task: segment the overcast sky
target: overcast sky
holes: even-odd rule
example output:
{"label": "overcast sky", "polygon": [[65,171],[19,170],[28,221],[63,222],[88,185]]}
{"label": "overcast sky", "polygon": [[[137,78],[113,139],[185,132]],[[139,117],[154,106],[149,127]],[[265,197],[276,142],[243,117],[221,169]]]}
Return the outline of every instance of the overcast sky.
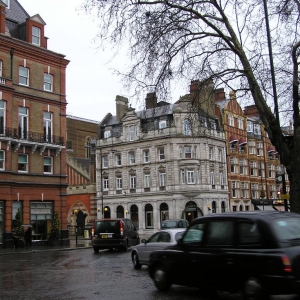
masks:
{"label": "overcast sky", "polygon": [[49,38],[48,43],[48,49],[65,55],[66,59],[70,60],[67,70],[67,113],[71,115],[97,121],[101,121],[105,114],[109,112],[115,115],[115,101],[116,95],[120,95],[127,96],[118,76],[114,75],[111,68],[115,67],[122,63],[122,58],[118,58],[109,64],[110,53],[105,53],[97,47],[93,40],[97,32],[97,23],[93,22],[92,18],[79,9],[79,7],[83,0],[19,0],[19,2],[31,17],[38,13],[46,23],[45,32],[45,36]]}

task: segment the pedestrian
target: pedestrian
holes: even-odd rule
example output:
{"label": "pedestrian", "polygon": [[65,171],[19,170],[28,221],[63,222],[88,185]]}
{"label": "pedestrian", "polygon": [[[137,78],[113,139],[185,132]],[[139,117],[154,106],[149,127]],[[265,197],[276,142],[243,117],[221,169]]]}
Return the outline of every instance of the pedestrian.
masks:
{"label": "pedestrian", "polygon": [[29,245],[30,250],[32,246],[32,230],[31,226],[29,227],[28,228],[25,233],[25,239],[26,249]]}

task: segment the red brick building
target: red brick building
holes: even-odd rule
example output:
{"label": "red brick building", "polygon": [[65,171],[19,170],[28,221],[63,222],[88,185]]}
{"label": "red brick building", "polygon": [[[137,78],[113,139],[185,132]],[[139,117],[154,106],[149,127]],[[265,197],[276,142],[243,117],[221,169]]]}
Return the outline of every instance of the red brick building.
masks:
{"label": "red brick building", "polygon": [[[47,39],[44,35],[45,23],[39,14],[30,17],[17,0],[5,0],[6,6],[0,0],[0,242],[8,246],[13,245],[12,222],[18,210],[20,209],[23,223],[32,225],[34,238],[46,240],[53,218],[54,210],[58,212],[63,234],[66,229],[66,191],[67,187],[66,158],[66,68],[69,62],[63,55],[47,50]],[[67,243],[68,237],[66,232],[62,237]]]}

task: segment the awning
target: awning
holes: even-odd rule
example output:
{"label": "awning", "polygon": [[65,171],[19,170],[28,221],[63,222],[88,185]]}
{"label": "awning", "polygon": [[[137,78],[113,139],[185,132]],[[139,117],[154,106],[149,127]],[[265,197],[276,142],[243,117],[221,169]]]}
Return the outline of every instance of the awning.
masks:
{"label": "awning", "polygon": [[240,147],[242,145],[246,145],[247,143],[247,141],[245,139],[241,138],[240,137],[239,142]]}
{"label": "awning", "polygon": [[269,146],[268,145],[267,150],[268,153],[275,152],[275,148],[271,146]]}
{"label": "awning", "polygon": [[256,205],[256,207],[260,210],[269,210],[274,211],[275,210],[272,205]]}
{"label": "awning", "polygon": [[230,135],[229,143],[237,143],[238,141],[238,140],[233,134],[231,137]]}

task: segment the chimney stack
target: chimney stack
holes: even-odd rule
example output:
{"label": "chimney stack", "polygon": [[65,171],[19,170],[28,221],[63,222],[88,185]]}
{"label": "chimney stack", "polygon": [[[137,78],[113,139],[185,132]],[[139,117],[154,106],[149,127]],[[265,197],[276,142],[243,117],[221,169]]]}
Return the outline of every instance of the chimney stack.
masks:
{"label": "chimney stack", "polygon": [[127,113],[128,109],[128,99],[125,97],[117,95],[116,98],[116,120],[119,122],[126,113]]}
{"label": "chimney stack", "polygon": [[157,100],[156,93],[154,92],[150,92],[152,93],[147,93],[146,100],[146,109],[156,108],[157,106]]}

